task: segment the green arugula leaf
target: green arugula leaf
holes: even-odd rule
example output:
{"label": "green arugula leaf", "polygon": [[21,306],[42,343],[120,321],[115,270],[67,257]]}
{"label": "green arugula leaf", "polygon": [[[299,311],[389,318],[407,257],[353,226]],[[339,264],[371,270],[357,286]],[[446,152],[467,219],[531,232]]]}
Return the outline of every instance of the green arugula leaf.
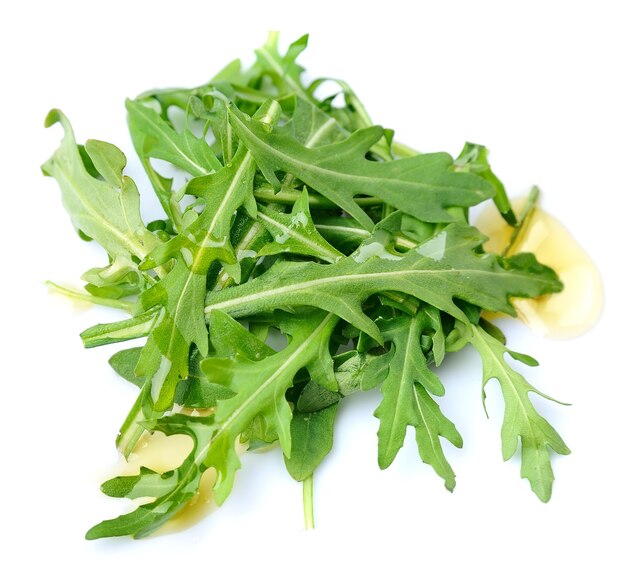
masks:
{"label": "green arugula leaf", "polygon": [[83,342],[84,347],[89,348],[125,341],[146,336],[150,333],[158,319],[159,315],[158,310],[149,310],[136,317],[117,322],[95,325],[82,332],[80,336]]}
{"label": "green arugula leaf", "polygon": [[189,409],[209,410],[215,407],[219,400],[226,399],[233,396],[235,394],[225,387],[209,382],[202,372],[201,367],[202,356],[198,350],[194,349],[190,355],[188,371],[186,379],[179,382],[176,387],[175,398],[175,403]]}
{"label": "green arugula leaf", "polygon": [[335,376],[339,386],[339,391],[343,396],[347,396],[358,391],[366,391],[374,388],[380,385],[388,375],[389,371],[390,360],[393,355],[392,351],[379,355],[375,355],[354,350],[335,357],[339,364],[336,369]]}
{"label": "green arugula leaf", "polygon": [[133,180],[122,175],[126,160],[123,154],[113,145],[97,141],[89,141],[84,147],[103,179],[95,178],[87,169],[79,151],[70,123],[62,112],[55,109],[49,113],[46,119],[46,127],[60,122],[65,132],[61,145],[53,155],[42,167],[44,174],[55,178],[61,188],[63,203],[77,229],[96,241],[104,248],[112,259],[134,257],[142,260],[149,254],[157,243],[157,239],[144,225],[139,212],[139,195]]}
{"label": "green arugula leaf", "polygon": [[496,378],[500,384],[505,404],[504,420],[501,433],[503,460],[508,460],[514,455],[521,440],[522,457],[521,476],[528,479],[533,491],[542,502],[550,500],[554,478],[550,460],[550,448],[558,454],[566,455],[571,452],[554,428],[534,408],[528,396],[531,391],[552,400],[531,385],[504,360],[505,353],[513,355],[502,343],[478,326],[473,326],[472,344],[479,353],[483,362],[483,403],[485,398],[484,387],[491,378]]}
{"label": "green arugula leaf", "polygon": [[413,317],[403,316],[380,324],[384,339],[393,342],[393,355],[389,364],[389,372],[382,385],[383,400],[376,410],[374,415],[381,421],[378,433],[379,445],[378,461],[381,468],[387,468],[393,461],[404,441],[408,425],[415,427],[418,448],[423,461],[431,466],[445,481],[446,488],[451,491],[455,485],[455,476],[443,453],[439,437],[444,437],[457,447],[462,447],[462,439],[455,427],[441,412],[438,406],[426,390],[440,396],[444,394],[444,388],[439,379],[428,367],[428,361],[421,344],[421,339],[423,335],[434,329],[435,334],[440,334],[441,324],[433,319],[433,310],[428,313],[426,309],[422,309]]}
{"label": "green arugula leaf", "polygon": [[51,291],[57,292],[67,297],[74,299],[104,306],[108,306],[130,312],[133,308],[133,303],[119,300],[119,297],[111,297],[106,295],[92,294],[94,293],[89,294],[59,285],[50,281],[46,281],[45,283]]}
{"label": "green arugula leaf", "polygon": [[420,155],[390,162],[375,162],[365,159],[365,153],[384,135],[381,127],[371,127],[357,131],[346,140],[316,148],[307,148],[288,136],[269,132],[231,104],[229,108],[233,129],[254,155],[259,167],[267,179],[277,188],[281,185],[274,172],[281,170],[292,174],[342,208],[368,230],[373,227],[373,222],[354,200],[354,195],[363,194],[383,198],[394,207],[426,221],[441,222],[452,221],[452,217],[445,209],[450,206],[470,206],[481,202],[493,195],[493,188],[483,180],[470,174],[452,172],[452,158],[444,153]]}
{"label": "green arugula leaf", "polygon": [[181,132],[177,132],[170,123],[163,119],[159,113],[144,101],[134,101],[129,99],[125,102],[128,116],[129,127],[135,148],[139,156],[145,158],[155,158],[164,160],[194,176],[203,176],[220,169],[222,165],[217,158],[204,138],[195,136],[190,129],[186,128]]}
{"label": "green arugula leaf", "polygon": [[515,311],[510,303],[510,297],[532,297],[551,292],[558,292],[562,286],[553,271],[535,262],[532,255],[516,260],[509,260],[509,268],[503,268],[494,255],[478,255],[475,250],[483,239],[476,230],[451,223],[446,229],[420,246],[393,260],[373,256],[359,263],[358,250],[353,256],[344,258],[331,265],[296,262],[285,262],[276,264],[260,277],[236,287],[207,294],[206,311],[208,315],[215,310],[227,311],[231,316],[239,317],[283,307],[313,306],[336,314],[382,343],[382,337],[376,326],[361,308],[361,302],[379,291],[396,291],[411,295],[461,320],[467,319],[453,300],[459,298],[486,309],[514,315]]}
{"label": "green arugula leaf", "polygon": [[[93,296],[101,298],[127,298],[138,294],[154,282],[153,276],[139,270],[136,259],[125,257],[117,257],[107,266],[103,268],[94,268],[82,274],[82,279],[86,281],[85,290]],[[162,274],[160,270],[154,272],[158,275]]]}
{"label": "green arugula leaf", "polygon": [[140,100],[127,100],[128,124],[134,147],[151,182],[156,195],[165,212],[177,228],[182,227],[182,216],[177,198],[172,192],[172,179],[160,175],[150,161],[154,158],[161,159],[194,176],[203,176],[220,169],[222,165],[204,138],[199,138],[186,127],[180,132],[176,131],[167,118],[167,106],[161,114],[152,107],[160,105],[153,99],[144,98]]}
{"label": "green arugula leaf", "polygon": [[424,463],[431,465],[435,471],[445,482],[445,486],[450,492],[456,486],[455,475],[444,454],[441,444],[440,438],[444,437],[459,449],[464,445],[461,436],[454,425],[441,411],[439,406],[420,384],[415,384],[415,404],[418,423],[415,427],[415,434],[420,456]]}
{"label": "green arugula leaf", "polygon": [[292,443],[291,454],[284,457],[286,467],[290,475],[297,481],[303,481],[311,476],[322,461],[332,448],[334,424],[338,403],[312,412],[295,411],[291,423],[291,435]]}
{"label": "green arugula leaf", "polygon": [[297,254],[316,257],[329,263],[333,263],[343,257],[342,253],[334,248],[320,235],[315,226],[308,207],[308,192],[304,189],[289,215],[274,211],[268,207],[259,206],[258,217],[273,237],[275,241],[266,245],[258,252],[258,256],[273,255],[284,253]]}
{"label": "green arugula leaf", "polygon": [[[332,82],[339,86],[341,92],[326,99],[320,103],[325,112],[336,119],[349,133],[362,128],[372,126],[373,122],[363,104],[356,94],[346,81],[338,79],[321,78],[312,82],[307,89],[313,95],[322,84]],[[377,142],[370,151],[385,161],[393,160],[395,156],[412,156],[419,153],[393,141],[393,131],[386,129],[384,138]],[[343,96],[345,104],[342,106],[337,103],[339,93]]]}

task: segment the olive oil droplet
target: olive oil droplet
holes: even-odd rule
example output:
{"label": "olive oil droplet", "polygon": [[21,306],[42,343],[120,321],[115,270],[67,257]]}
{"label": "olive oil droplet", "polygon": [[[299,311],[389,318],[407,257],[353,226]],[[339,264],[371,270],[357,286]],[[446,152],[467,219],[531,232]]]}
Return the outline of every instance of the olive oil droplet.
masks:
{"label": "olive oil droplet", "polygon": [[[562,292],[533,299],[514,299],[513,303],[521,320],[532,330],[546,337],[564,339],[580,335],[593,327],[601,315],[604,299],[602,279],[593,261],[562,223],[536,206],[527,225],[507,253],[533,252],[540,262],[549,266],[556,271],[564,285]],[[483,247],[489,252],[502,253],[509,244],[513,230],[500,216],[495,207],[491,205],[477,220],[476,225],[489,239]],[[524,205],[525,199],[513,201],[513,209],[518,213]]]}

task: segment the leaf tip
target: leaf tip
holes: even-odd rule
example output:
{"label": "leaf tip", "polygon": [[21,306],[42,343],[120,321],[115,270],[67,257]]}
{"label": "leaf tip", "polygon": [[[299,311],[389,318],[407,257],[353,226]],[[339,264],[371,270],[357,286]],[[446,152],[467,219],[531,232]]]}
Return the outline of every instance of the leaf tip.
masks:
{"label": "leaf tip", "polygon": [[48,128],[58,122],[61,122],[65,117],[63,112],[56,108],[52,108],[48,113],[45,118],[44,123],[45,128]]}
{"label": "leaf tip", "polygon": [[101,531],[101,524],[97,524],[88,530],[85,535],[85,539],[91,541],[102,538],[107,536]]}
{"label": "leaf tip", "polygon": [[552,494],[552,484],[545,485],[541,484],[539,485],[531,483],[531,488],[533,492],[541,502],[545,504],[549,502],[551,498]]}

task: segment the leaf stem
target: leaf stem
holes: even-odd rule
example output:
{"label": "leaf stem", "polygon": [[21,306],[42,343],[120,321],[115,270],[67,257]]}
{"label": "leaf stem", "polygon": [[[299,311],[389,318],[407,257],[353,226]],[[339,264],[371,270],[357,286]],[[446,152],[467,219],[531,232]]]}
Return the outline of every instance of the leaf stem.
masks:
{"label": "leaf stem", "polygon": [[[272,187],[261,187],[254,190],[254,195],[257,200],[264,202],[268,202],[288,204],[294,204],[300,196],[301,192],[297,190],[283,188],[276,193]],[[320,195],[309,193],[309,204],[311,207],[334,208],[338,207],[332,201]],[[380,198],[372,197],[357,197],[353,199],[358,205],[363,206],[379,205],[383,203]]]}
{"label": "leaf stem", "polygon": [[532,221],[533,215],[538,205],[539,195],[539,189],[537,186],[533,186],[522,211],[519,217],[519,220],[512,234],[508,244],[502,255],[506,256],[513,253],[515,247],[526,233]]}
{"label": "leaf stem", "polygon": [[303,480],[303,504],[304,514],[305,530],[315,529],[314,519],[313,500],[313,474]]}
{"label": "leaf stem", "polygon": [[394,141],[391,146],[396,158],[404,158],[414,156],[420,154],[420,152],[400,142]]}

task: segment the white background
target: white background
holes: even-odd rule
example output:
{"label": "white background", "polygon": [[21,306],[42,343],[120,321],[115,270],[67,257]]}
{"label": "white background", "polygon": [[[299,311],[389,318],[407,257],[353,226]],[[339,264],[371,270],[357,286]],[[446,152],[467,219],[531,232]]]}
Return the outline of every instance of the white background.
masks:
{"label": "white background", "polygon": [[[315,2],[70,2],[9,2],[0,7],[2,210],[2,466],[0,564],[7,567],[85,563],[84,567],[125,567],[195,563],[205,566],[317,566],[342,561],[353,565],[529,567],[624,567],[624,415],[623,298],[625,158],[624,18],[618,2]],[[552,502],[542,505],[519,477],[519,459],[501,462],[499,442],[500,398],[495,380],[488,388],[489,420],[481,409],[479,360],[470,352],[449,359],[440,371],[449,392],[441,404],[464,436],[465,449],[445,448],[457,475],[457,489],[450,495],[432,471],[419,460],[411,432],[393,467],[379,473],[376,462],[375,392],[348,402],[339,414],[335,448],[315,477],[316,532],[302,532],[300,487],[286,475],[278,451],[246,456],[231,498],[224,506],[187,532],[134,541],[126,538],[86,543],[82,535],[92,524],[125,511],[123,502],[101,496],[97,486],[117,462],[114,435],[134,397],[134,389],[110,372],[105,360],[116,349],[83,350],[78,333],[93,323],[117,319],[115,311],[85,308],[45,290],[44,279],[79,286],[82,271],[105,263],[103,255],[75,237],[53,180],[43,178],[38,169],[61,140],[60,127],[44,131],[43,120],[50,107],[61,107],[73,123],[79,140],[98,138],[118,144],[130,158],[127,172],[146,188],[126,131],[123,100],[151,87],[199,85],[235,56],[248,62],[271,28],[281,30],[284,45],[308,31],[312,38],[302,60],[312,76],[344,77],[358,92],[375,121],[396,130],[398,139],[425,151],[445,150],[456,155],[466,140],[487,144],[494,169],[515,196],[537,183],[543,190],[543,206],[563,221],[596,261],[605,282],[606,302],[603,318],[591,333],[570,341],[546,341],[513,322],[507,326],[511,348],[535,355],[542,365],[525,373],[532,384],[572,406],[537,403],[574,452],[554,460],[556,480]]]}

